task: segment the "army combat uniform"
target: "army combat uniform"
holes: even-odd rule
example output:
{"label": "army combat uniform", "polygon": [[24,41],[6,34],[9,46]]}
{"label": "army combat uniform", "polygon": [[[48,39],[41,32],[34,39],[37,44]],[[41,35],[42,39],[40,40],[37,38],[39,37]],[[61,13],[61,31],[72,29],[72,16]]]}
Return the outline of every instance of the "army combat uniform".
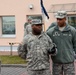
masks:
{"label": "army combat uniform", "polygon": [[30,33],[32,33],[32,31],[31,24],[29,23],[25,23],[24,28],[24,36],[25,36]]}
{"label": "army combat uniform", "polygon": [[53,48],[53,44],[51,39],[48,37],[46,33],[42,32],[39,36],[33,35],[31,32],[31,35],[29,34],[24,37],[21,49],[19,52],[19,55],[24,58],[28,61],[27,68],[28,75],[51,75],[50,66],[49,55],[48,50],[51,50]]}

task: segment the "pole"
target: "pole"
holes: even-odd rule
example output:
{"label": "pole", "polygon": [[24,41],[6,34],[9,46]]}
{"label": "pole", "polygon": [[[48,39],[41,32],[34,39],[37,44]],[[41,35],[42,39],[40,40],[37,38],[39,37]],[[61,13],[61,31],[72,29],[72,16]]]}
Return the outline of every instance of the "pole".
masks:
{"label": "pole", "polygon": [[10,47],[10,54],[12,57],[12,47],[14,43],[9,43]]}
{"label": "pole", "polygon": [[10,48],[11,52],[10,50],[10,54],[12,57],[12,44],[11,42]]}

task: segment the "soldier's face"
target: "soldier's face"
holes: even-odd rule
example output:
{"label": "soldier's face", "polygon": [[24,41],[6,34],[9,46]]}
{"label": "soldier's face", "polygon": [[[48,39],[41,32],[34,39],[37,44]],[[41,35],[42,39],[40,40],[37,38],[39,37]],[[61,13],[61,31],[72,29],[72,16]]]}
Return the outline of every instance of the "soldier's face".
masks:
{"label": "soldier's face", "polygon": [[32,25],[32,29],[34,34],[38,35],[41,34],[42,29],[42,25],[38,24],[39,25]]}
{"label": "soldier's face", "polygon": [[61,27],[65,26],[66,18],[62,18],[62,19],[57,18],[57,23],[59,27]]}

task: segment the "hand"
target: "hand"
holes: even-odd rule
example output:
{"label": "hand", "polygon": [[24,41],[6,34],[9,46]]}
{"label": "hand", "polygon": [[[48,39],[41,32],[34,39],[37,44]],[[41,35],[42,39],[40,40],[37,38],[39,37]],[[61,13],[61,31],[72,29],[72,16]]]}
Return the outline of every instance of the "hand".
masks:
{"label": "hand", "polygon": [[53,56],[57,54],[57,47],[54,43],[53,46],[53,48],[48,50],[48,53],[52,55]]}

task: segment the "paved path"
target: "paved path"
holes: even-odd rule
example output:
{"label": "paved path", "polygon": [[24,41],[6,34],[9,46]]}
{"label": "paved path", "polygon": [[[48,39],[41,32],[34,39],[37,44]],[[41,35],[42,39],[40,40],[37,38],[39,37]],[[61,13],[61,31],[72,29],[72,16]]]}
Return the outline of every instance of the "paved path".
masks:
{"label": "paved path", "polygon": [[2,67],[1,70],[1,75],[27,75],[26,72],[26,68],[23,68],[19,67],[21,68],[17,67]]}
{"label": "paved path", "polygon": [[26,65],[24,64],[14,64],[10,65],[12,64],[9,64],[5,65],[7,64],[2,64],[1,67],[1,75],[27,75],[26,72]]}
{"label": "paved path", "polygon": [[[19,66],[21,67],[17,66],[2,66],[1,69],[1,74],[0,75],[27,75],[26,68],[26,67]],[[75,74],[76,72],[76,60],[75,62]]]}

